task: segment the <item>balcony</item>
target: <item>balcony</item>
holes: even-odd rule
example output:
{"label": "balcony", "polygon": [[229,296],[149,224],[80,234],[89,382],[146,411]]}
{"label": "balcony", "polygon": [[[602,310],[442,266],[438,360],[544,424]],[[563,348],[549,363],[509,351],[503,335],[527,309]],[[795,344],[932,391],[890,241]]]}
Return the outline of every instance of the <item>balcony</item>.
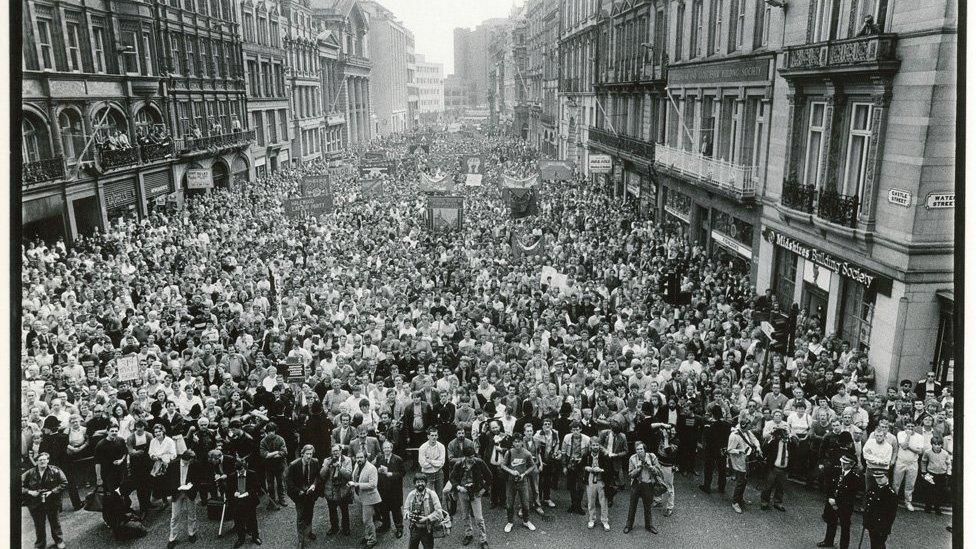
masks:
{"label": "balcony", "polygon": [[141,147],[141,153],[142,161],[146,163],[162,160],[175,156],[175,145],[171,140],[169,143],[149,144]]}
{"label": "balcony", "polygon": [[857,196],[840,194],[833,187],[817,191],[812,185],[802,185],[793,180],[786,180],[783,184],[781,202],[784,207],[809,214],[815,214],[819,219],[848,228],[856,228],[858,220],[859,200]]}
{"label": "balcony", "polygon": [[245,147],[255,140],[255,130],[236,132],[205,137],[176,140],[176,148],[181,155],[193,155],[205,152],[219,152],[228,149]]}
{"label": "balcony", "polygon": [[590,125],[588,135],[589,141],[598,145],[632,155],[653,163],[655,158],[655,143],[646,141],[636,138],[613,134],[607,130],[597,128]]}
{"label": "balcony", "polygon": [[784,78],[809,77],[819,77],[825,74],[860,73],[894,73],[900,67],[900,61],[896,57],[897,34],[880,34],[837,40],[832,40],[811,44],[786,47],[783,68],[778,69]]}
{"label": "balcony", "polygon": [[22,166],[22,184],[25,185],[35,184],[64,178],[65,174],[65,168],[63,156],[57,156],[52,158],[40,160],[32,162],[25,162]]}
{"label": "balcony", "polygon": [[754,199],[761,175],[761,170],[751,167],[732,163],[724,160],[713,158],[697,153],[659,144],[657,148],[656,166],[664,168],[691,177],[707,187],[719,190],[740,200]]}
{"label": "balcony", "polygon": [[371,64],[370,59],[364,56],[347,53],[343,55],[343,61],[347,64],[356,66],[364,68],[370,68]]}
{"label": "balcony", "polygon": [[555,117],[551,114],[543,113],[540,117],[541,123],[546,126],[555,127]]}
{"label": "balcony", "polygon": [[136,165],[140,164],[139,149],[134,147],[123,149],[97,151],[96,156],[99,169],[104,172],[104,171]]}

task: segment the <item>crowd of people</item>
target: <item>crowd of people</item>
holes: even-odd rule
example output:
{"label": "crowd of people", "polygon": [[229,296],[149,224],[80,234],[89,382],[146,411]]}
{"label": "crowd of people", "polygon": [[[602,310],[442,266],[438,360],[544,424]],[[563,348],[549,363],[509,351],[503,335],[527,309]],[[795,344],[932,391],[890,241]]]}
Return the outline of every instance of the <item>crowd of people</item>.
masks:
{"label": "crowd of people", "polygon": [[[561,512],[583,515],[588,527],[612,530],[607,508],[622,497],[629,505],[624,535],[633,531],[639,505],[645,530],[657,534],[652,508],[670,517],[676,510],[674,475],[699,476],[704,493],[725,492],[727,477],[735,477],[729,503],[737,514],[748,510],[743,493],[751,480],[761,489],[761,508],[785,510],[793,485],[822,492],[827,533],[819,546],[849,546],[852,515],[861,506],[873,547],[881,547],[891,528],[900,492],[906,509],[941,513],[952,468],[952,389],[930,377],[877,388],[867,355],[823,330],[821,320],[795,310],[790,353],[771,352],[760,322],[785,309],[769,291],[758,295],[746,274],[687,239],[671,225],[648,219],[585,177],[538,183],[539,214],[512,220],[501,197],[502,173],[523,177],[538,171],[539,154],[524,142],[499,132],[395,136],[350,151],[339,168],[322,161],[279,171],[251,184],[188,198],[182,209],[117,223],[71,244],[30,242],[23,245],[22,434],[23,496],[36,525],[36,547],[47,547],[47,523],[55,544],[64,547],[58,516],[65,491],[76,511],[87,505],[82,488],[93,480],[104,520],[119,539],[144,534],[147,516],[170,514],[170,546],[195,539],[199,504],[222,522],[233,519],[237,546],[262,542],[255,509],[295,507],[297,544],[303,548],[319,535],[352,536],[352,509],[367,549],[385,532],[427,549],[456,522],[462,544],[489,545],[484,506],[505,509],[507,534],[517,525],[534,532],[533,515]],[[429,145],[420,168],[456,166],[463,155],[482,155],[485,184],[455,189],[465,200],[461,230],[428,231],[417,161],[407,148],[420,140]],[[287,217],[282,201],[300,194],[304,176],[332,172],[335,212],[312,220]],[[368,152],[397,161],[378,193],[362,193],[356,167]],[[544,234],[545,248],[515,254],[513,235]],[[313,517],[317,498],[327,500],[328,520]]]}

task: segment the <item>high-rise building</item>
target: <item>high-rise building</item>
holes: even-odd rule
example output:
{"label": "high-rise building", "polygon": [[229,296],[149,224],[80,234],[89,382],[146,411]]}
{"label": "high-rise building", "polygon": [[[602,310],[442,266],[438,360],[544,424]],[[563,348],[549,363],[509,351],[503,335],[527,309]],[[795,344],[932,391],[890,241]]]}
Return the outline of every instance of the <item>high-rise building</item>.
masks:
{"label": "high-rise building", "polygon": [[443,72],[443,65],[439,63],[427,62],[425,56],[421,54],[416,54],[416,83],[418,95],[419,120],[421,124],[429,124],[438,122],[445,110],[445,84]]}
{"label": "high-rise building", "polygon": [[372,128],[374,135],[380,136],[403,131],[409,127],[408,112],[408,50],[412,55],[412,48],[408,48],[408,42],[413,43],[413,35],[395,16],[392,12],[374,0],[362,1],[362,6],[369,15],[369,46],[372,61],[371,80],[372,84],[371,103],[373,117]]}
{"label": "high-rise building", "polygon": [[489,48],[492,30],[507,25],[507,20],[503,18],[492,18],[484,21],[473,29],[459,28],[454,28],[454,74],[464,82],[467,96],[467,105],[473,107],[484,106],[488,105],[488,84]]}
{"label": "high-rise building", "polygon": [[467,102],[466,86],[464,81],[454,73],[447,76],[444,80],[443,88],[444,92],[444,102],[445,118],[450,121],[456,120],[463,116]]}

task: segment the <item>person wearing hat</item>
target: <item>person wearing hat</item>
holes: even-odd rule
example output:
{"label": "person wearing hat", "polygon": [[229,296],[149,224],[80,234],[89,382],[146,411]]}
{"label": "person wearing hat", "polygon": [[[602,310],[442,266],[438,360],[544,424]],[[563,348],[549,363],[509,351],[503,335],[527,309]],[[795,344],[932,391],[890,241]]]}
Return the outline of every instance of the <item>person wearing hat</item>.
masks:
{"label": "person wearing hat", "polygon": [[58,514],[61,508],[61,495],[67,485],[67,480],[63,472],[58,467],[49,464],[50,458],[49,453],[43,452],[37,455],[35,466],[27,470],[22,476],[21,482],[22,496],[34,522],[36,536],[35,549],[43,549],[47,547],[47,535],[46,528],[49,523],[52,537],[58,549],[64,549],[65,545]]}
{"label": "person wearing hat", "polygon": [[885,471],[874,470],[874,485],[865,493],[864,502],[863,528],[867,530],[871,544],[871,549],[884,549],[897,513],[897,496],[892,489]]}
{"label": "person wearing hat", "polygon": [[189,541],[193,543],[197,540],[196,529],[196,507],[193,503],[200,491],[200,487],[203,483],[203,466],[201,462],[197,461],[195,452],[191,449],[186,449],[180,456],[179,461],[168,476],[169,487],[167,491],[172,495],[172,501],[168,549],[175,547],[181,529],[185,528]]}
{"label": "person wearing hat", "polygon": [[436,521],[442,520],[443,513],[438,494],[428,487],[426,474],[418,473],[414,478],[414,489],[407,494],[403,507],[404,520],[408,522],[410,530],[408,549],[418,549],[421,545],[426,549],[434,548],[433,526]]}
{"label": "person wearing hat", "polygon": [[824,540],[817,544],[818,547],[833,547],[835,537],[838,526],[840,527],[840,538],[839,545],[840,549],[848,549],[850,542],[850,525],[855,503],[855,498],[862,482],[855,466],[855,460],[849,455],[845,454],[839,459],[840,467],[840,474],[827,489],[827,499],[824,506],[822,516],[827,525]]}
{"label": "person wearing hat", "polygon": [[258,545],[262,545],[256,517],[256,509],[259,503],[261,486],[260,478],[255,471],[249,470],[246,459],[238,458],[233,472],[227,475],[225,489],[235,525],[235,530],[237,537],[234,547],[236,549],[244,545],[246,536],[250,535],[251,541]]}

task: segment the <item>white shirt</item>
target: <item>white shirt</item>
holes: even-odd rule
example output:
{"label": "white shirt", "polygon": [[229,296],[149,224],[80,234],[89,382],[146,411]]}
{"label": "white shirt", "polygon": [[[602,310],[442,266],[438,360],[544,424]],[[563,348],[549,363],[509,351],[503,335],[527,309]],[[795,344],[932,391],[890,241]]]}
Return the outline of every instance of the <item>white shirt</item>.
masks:
{"label": "white shirt", "polygon": [[[925,438],[922,434],[915,432],[902,431],[897,434],[898,450],[895,463],[903,465],[909,465],[916,464],[925,447]],[[908,444],[908,449],[902,448],[902,444],[907,440]]]}

